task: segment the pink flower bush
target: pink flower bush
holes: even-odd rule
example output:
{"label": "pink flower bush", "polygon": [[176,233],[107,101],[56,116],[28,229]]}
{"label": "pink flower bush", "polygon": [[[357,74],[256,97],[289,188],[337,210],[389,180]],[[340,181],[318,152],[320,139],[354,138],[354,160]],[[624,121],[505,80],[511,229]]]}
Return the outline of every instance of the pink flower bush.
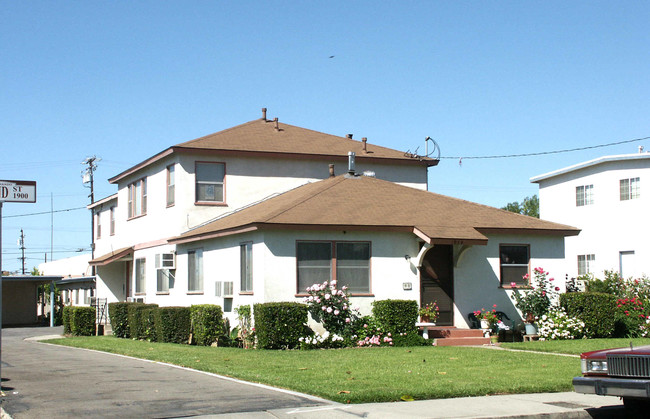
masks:
{"label": "pink flower bush", "polygon": [[339,335],[344,335],[345,330],[358,315],[358,311],[351,308],[349,302],[349,295],[348,288],[345,286],[338,290],[336,281],[326,281],[321,284],[315,284],[305,289],[309,295],[303,300],[308,306],[310,314],[315,321],[320,322],[329,333]]}

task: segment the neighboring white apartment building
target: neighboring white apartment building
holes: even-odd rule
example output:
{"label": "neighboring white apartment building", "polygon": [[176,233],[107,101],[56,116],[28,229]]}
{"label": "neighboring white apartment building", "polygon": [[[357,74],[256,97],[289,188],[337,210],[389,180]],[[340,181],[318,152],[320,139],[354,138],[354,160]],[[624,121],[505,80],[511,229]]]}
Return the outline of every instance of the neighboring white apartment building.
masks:
{"label": "neighboring white apartment building", "polygon": [[650,211],[650,195],[647,191],[650,178],[650,153],[644,153],[641,148],[638,154],[606,156],[567,167],[531,178],[531,182],[539,183],[540,217],[545,220],[572,225],[581,229],[580,235],[566,238],[567,273],[573,278],[590,272],[602,279],[604,270],[618,271],[625,278],[650,275],[650,251],[648,215]]}
{"label": "neighboring white apartment building", "polygon": [[[351,289],[353,303],[369,314],[373,300],[391,298],[416,300],[423,304],[436,300],[441,307],[440,324],[466,326],[467,314],[489,303],[513,316],[514,310],[506,292],[513,281],[522,285],[521,278],[534,265],[550,270],[564,259],[564,236],[578,234],[578,229],[427,192],[427,170],[439,161],[351,139],[351,135],[339,137],[269,120],[264,109],[262,118],[171,147],[108,180],[117,186],[117,193],[90,205],[95,221],[95,259],[90,263],[96,267],[97,297],[113,301],[137,300],[167,306],[218,303],[233,322],[233,309],[240,305],[272,301],[302,301],[306,286],[332,278]],[[356,154],[354,168],[348,173],[349,151]]]}

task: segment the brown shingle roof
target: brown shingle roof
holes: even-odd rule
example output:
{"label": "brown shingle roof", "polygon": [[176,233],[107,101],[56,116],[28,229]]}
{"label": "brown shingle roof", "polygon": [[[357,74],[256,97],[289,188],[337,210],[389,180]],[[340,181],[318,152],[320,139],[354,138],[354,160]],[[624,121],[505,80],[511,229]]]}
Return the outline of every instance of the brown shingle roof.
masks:
{"label": "brown shingle roof", "polygon": [[484,233],[495,231],[524,231],[530,233],[547,233],[559,235],[575,235],[580,232],[576,228],[521,215],[482,205],[369,177],[355,177],[339,176],[305,185],[268,200],[216,220],[187,232],[171,241],[176,242],[192,241],[239,232],[243,229],[266,228],[289,228],[322,229],[333,228],[412,231],[432,243],[465,243],[484,244],[488,241]]}
{"label": "brown shingle roof", "polygon": [[109,179],[109,183],[114,183],[150,164],[175,152],[190,152],[207,151],[228,154],[273,155],[293,156],[299,158],[326,158],[332,161],[346,160],[349,151],[355,152],[358,160],[369,160],[430,166],[437,166],[438,160],[426,157],[418,156],[414,157],[400,151],[367,143],[365,152],[363,142],[320,132],[283,123],[279,123],[276,131],[276,122],[263,119],[258,119],[196,139],[178,144],[152,157]]}

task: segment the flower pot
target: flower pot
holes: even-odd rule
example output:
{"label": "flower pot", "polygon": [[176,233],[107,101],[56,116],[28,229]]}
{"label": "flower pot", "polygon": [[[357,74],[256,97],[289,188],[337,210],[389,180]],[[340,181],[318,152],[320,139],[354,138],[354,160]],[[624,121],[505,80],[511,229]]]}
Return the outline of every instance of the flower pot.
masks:
{"label": "flower pot", "polygon": [[534,335],[538,334],[538,329],[536,324],[532,323],[525,323],[525,333],[528,335]]}
{"label": "flower pot", "polygon": [[490,324],[489,324],[488,320],[482,319],[480,321],[480,325],[481,329],[488,329],[490,328]]}
{"label": "flower pot", "polygon": [[420,317],[420,321],[423,323],[431,323],[430,318],[429,316],[423,315],[421,316]]}

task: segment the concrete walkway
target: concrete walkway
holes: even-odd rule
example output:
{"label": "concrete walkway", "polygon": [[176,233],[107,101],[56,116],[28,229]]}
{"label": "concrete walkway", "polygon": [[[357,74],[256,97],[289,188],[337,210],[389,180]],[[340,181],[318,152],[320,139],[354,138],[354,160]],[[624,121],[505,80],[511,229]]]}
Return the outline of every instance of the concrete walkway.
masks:
{"label": "concrete walkway", "polygon": [[[86,416],[97,417],[181,417],[192,416],[210,418],[256,419],[287,418],[311,419],[392,418],[628,418],[619,398],[566,393],[524,394],[388,403],[375,403],[352,405],[338,404],[310,396],[237,381],[200,372],[153,362],[97,352],[37,343],[34,339],[52,334],[52,328],[4,329],[2,342],[3,408],[14,419],[26,418]],[[55,337],[61,334],[60,328],[55,328]]]}

